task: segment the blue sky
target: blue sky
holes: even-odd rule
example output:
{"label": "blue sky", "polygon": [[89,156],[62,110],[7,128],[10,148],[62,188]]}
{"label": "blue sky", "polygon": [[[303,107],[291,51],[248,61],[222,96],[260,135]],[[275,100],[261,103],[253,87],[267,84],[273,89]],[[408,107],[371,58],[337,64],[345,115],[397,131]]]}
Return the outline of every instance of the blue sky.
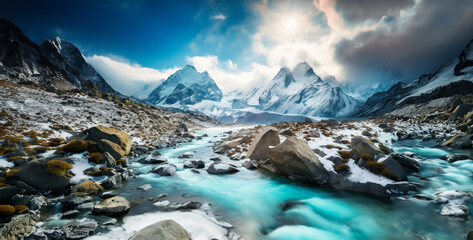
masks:
{"label": "blue sky", "polygon": [[398,81],[412,81],[421,74],[432,72],[448,59],[457,56],[461,50],[473,37],[473,2],[469,0],[396,0],[357,0],[272,1],[268,0],[240,1],[195,0],[167,1],[129,0],[125,1],[111,0],[100,1],[82,0],[55,1],[11,0],[0,0],[0,17],[4,17],[16,24],[36,43],[58,36],[75,44],[83,53],[87,61],[97,69],[114,88],[127,94],[138,91],[146,83],[154,83],[164,79],[185,64],[193,64],[200,71],[208,71],[222,90],[247,89],[267,83],[283,65],[291,67],[302,61],[307,61],[322,78],[353,85],[353,94],[360,94],[359,89],[385,88]]}

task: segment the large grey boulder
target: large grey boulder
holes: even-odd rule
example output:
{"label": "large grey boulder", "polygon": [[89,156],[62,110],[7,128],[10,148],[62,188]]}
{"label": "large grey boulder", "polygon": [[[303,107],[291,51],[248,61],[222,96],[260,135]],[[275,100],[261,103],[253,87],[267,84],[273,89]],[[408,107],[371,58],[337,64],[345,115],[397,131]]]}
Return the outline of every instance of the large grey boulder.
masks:
{"label": "large grey boulder", "polygon": [[384,155],[381,150],[377,147],[369,140],[365,138],[360,136],[357,136],[352,138],[351,143],[352,148],[351,153],[351,157],[356,160],[359,160],[361,154],[369,154],[374,160],[378,159]]}
{"label": "large grey boulder", "polygon": [[394,176],[395,178],[394,180],[400,181],[404,181],[407,180],[407,176],[405,171],[403,167],[395,160],[390,156],[387,157],[378,161],[382,163],[383,163],[386,169],[390,171]]}
{"label": "large grey boulder", "polygon": [[409,154],[399,153],[391,153],[391,157],[395,160],[403,167],[412,171],[417,172],[420,170],[420,166],[419,162],[415,159],[409,156]]}
{"label": "large grey boulder", "polygon": [[[48,171],[48,160],[44,159],[37,159],[28,162],[20,167],[18,172],[14,173],[12,178],[23,182],[32,187],[39,190],[55,190],[64,188],[68,186],[70,182],[68,177],[52,171]],[[56,159],[68,163],[72,162],[72,160],[68,159]]]}
{"label": "large grey boulder", "polygon": [[226,151],[236,147],[241,144],[241,143],[243,140],[243,138],[235,138],[235,139],[227,141],[225,141],[221,143],[215,147],[214,148],[214,152],[220,154],[222,154],[226,152]]}
{"label": "large grey boulder", "polygon": [[214,162],[216,163],[212,163],[207,169],[207,173],[217,175],[222,174],[226,174],[235,173],[239,171],[235,166],[229,164],[218,162]]}
{"label": "large grey boulder", "polygon": [[[106,140],[111,142],[117,145],[122,149],[124,154],[129,154],[131,149],[132,143],[130,136],[125,132],[113,128],[102,126],[97,126],[86,130],[83,133],[87,135],[86,139],[93,141],[98,143],[101,140]],[[121,157],[115,157],[114,155],[115,159],[119,159]],[[101,151],[100,146],[96,146],[100,149]],[[100,152],[107,152],[106,150]],[[113,155],[115,154],[109,152]]]}
{"label": "large grey boulder", "polygon": [[171,176],[175,174],[177,169],[175,165],[171,164],[163,164],[153,169],[152,172],[158,174],[162,176]]}
{"label": "large grey boulder", "polygon": [[127,211],[131,208],[130,202],[123,197],[119,196],[113,196],[115,197],[108,198],[94,205],[93,211],[97,213],[112,214],[122,213]]}
{"label": "large grey boulder", "polygon": [[180,225],[172,220],[165,220],[152,224],[144,228],[137,232],[134,236],[129,239],[131,240],[154,240],[158,239],[175,240],[191,240],[191,235]]}
{"label": "large grey boulder", "polygon": [[363,193],[379,197],[384,197],[399,196],[409,194],[414,194],[418,192],[418,187],[417,185],[407,181],[390,183],[384,186],[380,184],[371,182],[353,182],[346,178],[343,178],[338,182],[333,185],[336,189],[347,191]]}
{"label": "large grey boulder", "polygon": [[164,156],[158,155],[150,155],[143,157],[137,161],[140,163],[145,164],[157,164],[166,163],[167,161],[167,160]]}
{"label": "large grey boulder", "polygon": [[273,148],[269,148],[269,153],[270,161],[278,173],[299,180],[318,183],[325,183],[328,179],[328,173],[313,151],[309,147],[306,142],[295,137],[290,137],[280,144]]}
{"label": "large grey boulder", "polygon": [[280,141],[278,133],[279,133],[277,129],[273,127],[268,126],[261,130],[261,131],[255,138],[250,146],[249,151],[248,149],[247,157],[251,159],[252,160],[263,160],[268,158],[269,156],[269,147],[279,145]]}
{"label": "large grey boulder", "polygon": [[469,207],[465,205],[461,204],[449,203],[443,207],[440,213],[441,215],[445,216],[464,217],[468,216],[470,213]]}

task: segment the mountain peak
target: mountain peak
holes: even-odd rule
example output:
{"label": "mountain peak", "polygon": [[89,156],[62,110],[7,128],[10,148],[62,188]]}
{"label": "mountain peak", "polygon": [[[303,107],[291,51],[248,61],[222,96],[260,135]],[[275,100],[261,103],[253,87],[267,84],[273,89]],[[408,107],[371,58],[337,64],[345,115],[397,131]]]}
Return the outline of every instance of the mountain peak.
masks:
{"label": "mountain peak", "polygon": [[298,64],[297,64],[295,68],[293,69],[292,73],[294,77],[297,81],[307,81],[309,82],[324,83],[318,75],[314,73],[313,68],[306,62],[302,62]]}
{"label": "mountain peak", "polygon": [[185,66],[182,70],[190,71],[188,70],[193,71],[197,72],[196,68],[192,65],[187,64],[186,66],[185,64]]}

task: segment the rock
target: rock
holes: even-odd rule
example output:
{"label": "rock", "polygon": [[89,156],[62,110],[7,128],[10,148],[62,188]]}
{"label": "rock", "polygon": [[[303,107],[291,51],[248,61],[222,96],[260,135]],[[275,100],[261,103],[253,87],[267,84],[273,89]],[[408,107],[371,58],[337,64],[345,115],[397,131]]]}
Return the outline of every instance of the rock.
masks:
{"label": "rock", "polygon": [[410,182],[397,182],[385,185],[385,186],[376,183],[368,182],[363,183],[359,182],[353,182],[343,177],[340,181],[333,185],[336,188],[342,190],[362,193],[366,193],[372,195],[380,197],[384,197],[399,196],[409,194],[414,194],[418,192],[418,188],[417,185]]}
{"label": "rock", "polygon": [[205,163],[201,160],[195,161],[187,160],[184,164],[184,168],[196,168],[200,169],[205,167]]}
{"label": "rock", "polygon": [[225,141],[215,147],[214,148],[214,152],[220,154],[222,154],[226,152],[226,151],[236,147],[241,144],[241,143],[243,140],[243,138],[237,138],[229,141]]}
{"label": "rock", "polygon": [[167,211],[186,210],[192,210],[199,209],[202,205],[202,203],[195,201],[188,201],[190,202],[180,203],[167,204],[166,209]]}
{"label": "rock", "polygon": [[107,152],[115,159],[119,159],[126,155],[127,154],[125,150],[119,145],[108,140],[104,139],[99,139],[96,145],[100,152]]}
{"label": "rock", "polygon": [[473,240],[473,231],[470,231],[467,235],[467,240]]}
{"label": "rock", "polygon": [[362,135],[368,137],[372,137],[373,136],[368,130],[364,130],[362,133]]}
{"label": "rock", "polygon": [[114,225],[117,223],[117,220],[114,218],[111,219],[102,223],[103,226],[107,226]]}
{"label": "rock", "polygon": [[30,234],[34,229],[34,227],[39,219],[37,219],[38,217],[32,214],[27,214],[14,219],[5,225],[0,231],[0,239],[4,239],[13,240],[22,239],[26,236]]}
{"label": "rock", "polygon": [[62,231],[64,232],[66,239],[82,239],[90,236],[95,234],[95,230],[97,227],[97,223],[94,221],[89,222],[85,223],[80,223],[76,221],[72,221],[74,222],[69,223],[62,227]]}
{"label": "rock", "polygon": [[123,179],[122,174],[118,173],[113,174],[115,175],[109,177],[105,180],[103,181],[101,185],[106,189],[110,189],[115,187],[122,183]]}
{"label": "rock", "polygon": [[93,200],[93,198],[86,193],[75,193],[77,194],[72,194],[68,196],[67,196],[60,200],[65,207],[68,208],[75,208],[75,207],[84,203],[92,202]]}
{"label": "rock", "polygon": [[407,180],[407,176],[405,171],[403,167],[395,160],[390,156],[387,157],[379,160],[379,162],[383,163],[385,168],[391,172],[395,176],[395,180],[400,181],[405,181]]}
{"label": "rock", "polygon": [[337,121],[333,119],[328,119],[330,120],[325,121],[326,125],[330,127],[335,127],[340,125],[341,124]]}
{"label": "rock", "polygon": [[290,129],[286,129],[284,130],[279,134],[286,136],[293,136],[293,134],[291,130]]}
{"label": "rock", "polygon": [[7,185],[8,186],[2,187],[0,189],[0,204],[10,204],[13,196],[15,196],[21,189],[15,186],[11,186]]}
{"label": "rock", "polygon": [[447,190],[449,191],[444,191],[433,193],[436,197],[433,201],[436,203],[442,204],[449,203],[462,204],[469,200],[472,196],[468,193],[463,191],[455,190]]}
{"label": "rock", "polygon": [[183,123],[182,123],[176,128],[175,133],[183,133],[188,132],[188,130],[187,126]]}
{"label": "rock", "polygon": [[464,134],[462,133],[456,135],[443,143],[442,146],[451,146],[451,147],[460,149],[463,148],[471,148],[473,143],[472,144],[473,137],[473,133],[468,134]]}
{"label": "rock", "polygon": [[104,188],[99,184],[93,181],[85,181],[73,187],[72,192],[77,193],[77,192],[90,194],[91,195],[98,195],[100,196],[103,192]]}
{"label": "rock", "polygon": [[313,138],[319,138],[320,137],[320,133],[317,131],[310,131],[308,135]]}
{"label": "rock", "polygon": [[312,119],[311,119],[307,117],[306,117],[304,121],[304,123],[312,123],[313,122]]}
{"label": "rock", "polygon": [[78,206],[75,207],[76,210],[83,211],[92,211],[94,206],[94,203],[92,202],[86,202],[88,203],[83,203],[78,205]]}
{"label": "rock", "polygon": [[415,172],[417,172],[420,170],[420,166],[418,162],[418,161],[411,157],[406,154],[402,153],[391,153],[391,157],[399,163],[402,167],[406,168]]}
{"label": "rock", "polygon": [[39,210],[48,205],[45,197],[40,195],[35,197],[30,201],[30,205],[29,205],[31,210]]}
{"label": "rock", "polygon": [[254,160],[246,159],[242,164],[245,168],[250,169],[254,169],[258,168],[258,161]]}
{"label": "rock", "polygon": [[129,239],[131,240],[153,240],[157,239],[176,240],[191,240],[191,235],[181,226],[173,220],[165,220],[152,224],[144,228],[137,232],[134,236]]}
{"label": "rock", "polygon": [[112,214],[122,213],[128,211],[130,208],[130,202],[124,198],[120,196],[115,196],[110,198],[109,198],[102,201],[94,205],[93,211],[97,213]]}
{"label": "rock", "polygon": [[449,123],[453,123],[458,120],[463,120],[463,117],[469,112],[473,110],[473,105],[469,104],[460,104],[455,108],[450,116],[449,115],[448,121]]}
{"label": "rock", "polygon": [[31,195],[27,195],[15,194],[11,199],[11,205],[30,205],[31,200],[35,197]]}
{"label": "rock", "polygon": [[[23,165],[19,169],[19,171],[14,174],[12,178],[17,179],[36,189],[41,190],[54,190],[64,188],[69,185],[69,178],[61,174],[53,174],[47,171],[47,161],[44,159],[37,159],[29,162]],[[66,160],[70,161],[72,160],[65,159],[64,162],[66,162]]]}
{"label": "rock", "polygon": [[324,156],[328,155],[321,150],[317,148],[316,148],[312,150],[314,151],[314,154],[315,152],[318,156],[322,157],[326,157]]}
{"label": "rock", "polygon": [[152,188],[151,184],[145,184],[137,188],[144,191],[147,191],[151,189]]}
{"label": "rock", "polygon": [[67,211],[62,214],[62,218],[64,218],[68,219],[77,217],[80,213],[80,211],[76,210],[71,210]]}
{"label": "rock", "polygon": [[146,164],[157,164],[166,163],[167,161],[167,160],[164,156],[156,155],[149,155],[147,156],[142,158],[138,160],[139,163]]}
{"label": "rock", "polygon": [[360,136],[357,136],[352,138],[351,143],[352,149],[350,153],[352,158],[358,161],[360,157],[360,155],[365,154],[369,154],[374,160],[378,159],[384,155],[379,148],[374,145],[371,141],[365,138]]}
{"label": "rock", "polygon": [[[93,141],[97,143],[101,140],[105,140],[109,141],[118,145],[122,150],[124,154],[129,154],[131,149],[132,143],[130,136],[125,132],[113,128],[102,126],[97,126],[86,130],[83,132],[87,135],[86,139]],[[109,152],[117,159],[120,159],[123,155],[119,157],[115,157],[113,153]],[[102,153],[107,152],[106,150],[102,151],[99,146],[97,146]]]}
{"label": "rock", "polygon": [[107,166],[110,167],[115,167],[116,165],[116,160],[109,152],[105,152],[103,155],[105,161]]}
{"label": "rock", "polygon": [[174,175],[177,169],[175,165],[171,164],[163,164],[153,169],[152,172],[158,174],[162,176],[170,176]]}
{"label": "rock", "polygon": [[325,183],[328,179],[328,175],[327,171],[314,153],[309,147],[306,142],[295,137],[290,137],[280,144],[273,148],[269,149],[269,155],[271,164],[273,165],[277,172],[283,175],[292,177],[292,178],[304,181],[319,183]]}
{"label": "rock", "polygon": [[442,156],[441,159],[446,160],[449,162],[453,163],[454,162],[464,160],[471,159],[473,158],[469,155],[465,154],[456,153],[454,154],[449,155],[445,156]]}
{"label": "rock", "polygon": [[214,156],[216,157],[212,157],[208,160],[215,161],[221,161],[222,160],[220,156]]}
{"label": "rock", "polygon": [[216,174],[216,175],[220,174],[224,174],[235,173],[239,171],[235,166],[229,164],[223,163],[217,162],[219,163],[213,163],[207,168],[207,172],[210,174]]}
{"label": "rock", "polygon": [[248,149],[247,157],[251,159],[252,160],[263,160],[268,158],[269,156],[269,147],[279,145],[280,141],[277,128],[271,127],[265,127],[255,138],[250,146],[249,151]]}
{"label": "rock", "polygon": [[177,157],[179,158],[191,158],[195,155],[194,154],[193,152],[184,152],[186,153],[182,153],[182,154]]}
{"label": "rock", "polygon": [[446,216],[465,217],[469,215],[470,213],[469,207],[465,205],[461,204],[459,204],[449,203],[443,207],[440,213],[441,215]]}
{"label": "rock", "polygon": [[433,200],[433,199],[425,195],[421,194],[415,194],[413,195],[412,196],[412,197],[417,199],[430,201]]}

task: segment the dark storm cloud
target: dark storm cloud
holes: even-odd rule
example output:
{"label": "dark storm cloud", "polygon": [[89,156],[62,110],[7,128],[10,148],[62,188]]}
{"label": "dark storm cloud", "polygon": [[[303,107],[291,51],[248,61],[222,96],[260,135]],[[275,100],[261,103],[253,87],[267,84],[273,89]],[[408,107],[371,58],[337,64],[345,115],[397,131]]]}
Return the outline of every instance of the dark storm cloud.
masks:
{"label": "dark storm cloud", "polygon": [[384,16],[391,17],[398,17],[400,10],[411,7],[414,3],[414,0],[337,0],[336,5],[337,10],[341,13],[345,19],[351,22],[358,22],[370,19],[378,20]]}
{"label": "dark storm cloud", "polygon": [[388,31],[379,29],[357,35],[354,39],[341,41],[337,46],[336,57],[343,65],[350,76],[356,76],[354,80],[366,80],[373,82],[388,81],[392,82],[413,80],[423,73],[429,73],[434,71],[442,64],[451,58],[457,56],[460,52],[473,37],[473,0],[456,0],[452,1],[436,0],[424,0],[420,4],[413,18],[403,28],[399,23],[399,19],[383,23],[396,30]]}

